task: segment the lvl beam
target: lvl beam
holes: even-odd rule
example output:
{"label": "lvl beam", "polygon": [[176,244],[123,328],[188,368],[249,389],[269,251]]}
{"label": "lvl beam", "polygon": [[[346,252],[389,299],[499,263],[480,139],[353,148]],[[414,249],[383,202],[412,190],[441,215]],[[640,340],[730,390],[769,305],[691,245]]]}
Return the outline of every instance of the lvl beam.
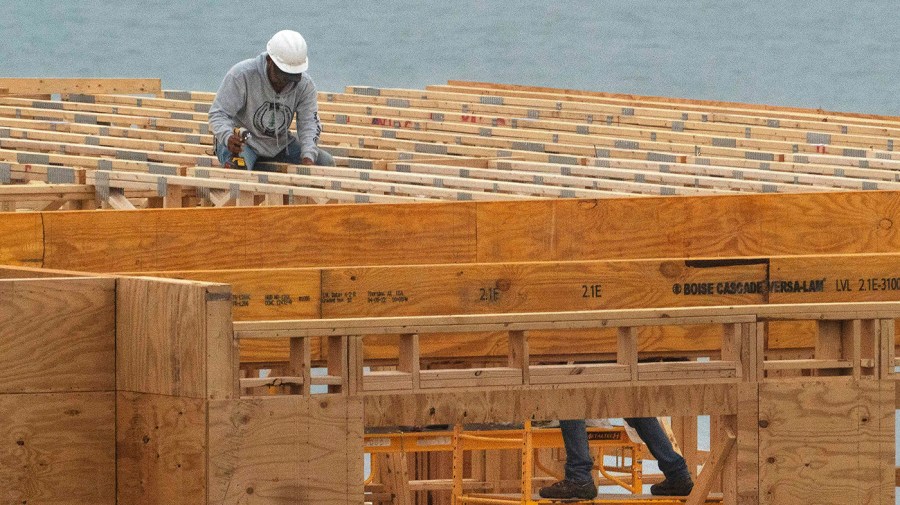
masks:
{"label": "lvl beam", "polygon": [[[489,90],[468,89],[443,86],[427,86],[425,91],[419,90],[361,87],[349,87],[347,93],[384,96],[402,99],[417,99],[444,100],[457,103],[457,109],[473,104],[485,103],[524,106],[538,111],[539,117],[552,117],[554,111],[577,111],[591,116],[598,122],[610,117],[610,123],[625,124],[651,129],[656,128],[670,130],[675,126],[690,131],[713,133],[723,136],[741,136],[749,125],[758,138],[781,139],[794,128],[803,128],[800,124],[789,125],[787,121],[781,121],[778,127],[769,126],[769,120],[765,118],[734,115],[727,117],[723,114],[712,114],[682,111],[670,112],[669,116],[680,116],[680,120],[646,114],[631,107],[613,106],[588,102],[547,98],[501,96]],[[876,137],[897,137],[898,127],[859,125],[842,125],[828,121],[806,125],[820,131]],[[782,129],[781,124],[794,127]]]}
{"label": "lvl beam", "polygon": [[24,214],[0,213],[0,264],[38,267],[43,266],[44,254],[44,231],[40,214]]}
{"label": "lvl beam", "polygon": [[491,202],[479,203],[479,261],[574,260],[580,259],[676,257],[687,258],[720,257],[751,257],[761,255],[779,255],[890,252],[900,251],[900,237],[894,223],[900,220],[900,203],[893,192],[848,192],[776,195],[741,195],[665,198],[520,202],[507,207]]}
{"label": "lvl beam", "polygon": [[0,393],[15,393],[112,391],[115,387],[114,346],[115,318],[111,309],[114,298],[114,281],[110,279],[82,278],[20,280],[0,281],[0,360]]}
{"label": "lvl beam", "polygon": [[[148,272],[154,276],[220,282],[232,285],[234,317],[239,321],[457,314],[473,314],[720,305],[894,301],[900,292],[900,280],[895,275],[898,254],[872,254],[868,255],[810,256],[758,258],[753,261],[727,260],[633,260],[492,264],[415,265],[395,266]],[[563,347],[571,354],[607,354],[615,351],[615,331],[601,330],[590,332],[533,332],[531,347],[535,354],[552,355]],[[640,351],[662,353],[674,348],[704,353],[720,349],[721,333],[715,328],[693,327],[682,332],[646,330],[641,333]],[[503,347],[506,336],[500,332],[472,337],[450,335],[445,339],[424,341],[422,353],[426,358],[494,356]],[[774,323],[768,339],[772,349],[810,348],[816,331],[814,325]],[[253,342],[242,345],[242,362],[286,361],[287,343]],[[376,338],[366,342],[366,356],[370,359],[394,359],[389,341]],[[314,354],[318,359],[318,346],[314,346]]]}
{"label": "lvl beam", "polygon": [[300,206],[290,208],[178,209],[107,213],[43,213],[44,225],[48,234],[47,251],[54,259],[44,262],[45,267],[68,265],[67,269],[94,271],[133,271],[210,268],[220,269],[241,268],[250,265],[272,266],[295,265],[356,264],[362,256],[377,264],[405,263],[411,258],[422,258],[423,263],[474,262],[475,207],[433,202],[424,214],[420,205],[378,205],[375,213],[359,205]]}
{"label": "lvl beam", "polygon": [[[875,191],[776,195],[733,195],[684,198],[654,197],[627,199],[432,203],[424,213],[418,204],[305,206],[285,208],[149,210],[114,213],[42,213],[45,249],[41,267],[91,271],[141,271],[301,266],[502,262],[664,258],[752,258],[761,256],[884,253],[900,251],[900,239],[895,222],[900,222],[900,200],[895,192]],[[3,255],[8,263],[23,263],[36,258],[17,248],[34,248],[33,242],[10,241],[15,247]],[[3,225],[18,230],[34,228],[38,217],[8,214]]]}

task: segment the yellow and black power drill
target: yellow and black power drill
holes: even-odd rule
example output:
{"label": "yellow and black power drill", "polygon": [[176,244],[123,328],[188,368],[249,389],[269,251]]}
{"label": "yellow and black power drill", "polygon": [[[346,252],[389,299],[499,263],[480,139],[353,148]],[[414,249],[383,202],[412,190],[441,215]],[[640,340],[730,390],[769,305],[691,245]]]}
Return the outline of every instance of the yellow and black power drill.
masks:
{"label": "yellow and black power drill", "polygon": [[[246,170],[247,169],[246,162],[239,152],[238,154],[233,154],[230,162],[231,164],[231,168]],[[241,128],[235,127],[232,132],[239,137],[242,144],[245,142],[250,135],[250,132],[245,128]]]}

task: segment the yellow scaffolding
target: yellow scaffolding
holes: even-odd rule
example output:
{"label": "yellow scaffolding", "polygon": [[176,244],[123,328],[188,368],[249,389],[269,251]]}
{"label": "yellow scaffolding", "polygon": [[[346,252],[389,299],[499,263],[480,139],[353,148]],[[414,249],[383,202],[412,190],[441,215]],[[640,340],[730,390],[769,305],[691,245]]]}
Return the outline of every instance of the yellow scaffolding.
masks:
{"label": "yellow scaffolding", "polygon": [[[533,428],[530,421],[516,429],[486,429],[466,430],[460,425],[456,425],[453,430],[370,433],[365,434],[365,452],[373,455],[424,452],[453,452],[452,496],[455,504],[528,504],[551,503],[546,500],[534,501],[532,480],[534,467],[557,479],[563,477],[545,466],[535,454],[535,449],[562,448],[563,442],[560,430],[556,428]],[[495,495],[463,495],[463,455],[465,451],[476,451],[480,450],[520,450],[522,454],[522,498],[513,499]],[[589,446],[599,453],[595,461],[595,467],[608,481],[638,495],[642,489],[642,444],[631,441],[623,427],[588,427]],[[617,464],[610,466],[604,464],[604,457],[609,450],[616,450]],[[371,481],[376,472],[375,458],[373,458],[372,474],[367,483]],[[654,504],[665,505],[658,500],[653,500]],[[613,503],[608,501],[595,501],[595,503]]]}

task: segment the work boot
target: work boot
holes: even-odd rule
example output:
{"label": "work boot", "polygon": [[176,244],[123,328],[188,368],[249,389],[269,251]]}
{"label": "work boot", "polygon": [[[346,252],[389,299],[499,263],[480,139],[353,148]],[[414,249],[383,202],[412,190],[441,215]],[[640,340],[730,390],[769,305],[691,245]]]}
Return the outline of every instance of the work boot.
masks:
{"label": "work boot", "polygon": [[691,478],[689,476],[681,478],[675,478],[671,479],[667,478],[660,482],[651,486],[650,490],[652,495],[677,496],[685,496],[689,495],[693,487],[693,483]]}
{"label": "work boot", "polygon": [[592,480],[581,483],[578,483],[565,479],[548,486],[544,487],[539,490],[539,497],[553,499],[576,499],[589,500],[595,498],[598,493],[598,488]]}

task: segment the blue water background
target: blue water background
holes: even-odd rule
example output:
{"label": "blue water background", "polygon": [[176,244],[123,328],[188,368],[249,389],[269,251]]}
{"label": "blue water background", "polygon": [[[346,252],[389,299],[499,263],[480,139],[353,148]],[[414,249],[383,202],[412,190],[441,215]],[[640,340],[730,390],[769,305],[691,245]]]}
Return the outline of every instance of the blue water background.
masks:
{"label": "blue water background", "polygon": [[452,2],[399,0],[382,2],[278,0],[233,2],[195,1],[0,0],[0,77],[160,77],[166,89],[214,90],[231,64],[261,52],[272,33],[287,27],[304,33],[310,45],[310,72],[322,91],[342,91],[348,85],[417,88],[454,79],[490,81],[628,93],[787,105],[900,116],[900,25],[896,0],[843,1],[837,0],[802,1],[796,0],[576,1],[572,0],[503,2],[466,0]]}

